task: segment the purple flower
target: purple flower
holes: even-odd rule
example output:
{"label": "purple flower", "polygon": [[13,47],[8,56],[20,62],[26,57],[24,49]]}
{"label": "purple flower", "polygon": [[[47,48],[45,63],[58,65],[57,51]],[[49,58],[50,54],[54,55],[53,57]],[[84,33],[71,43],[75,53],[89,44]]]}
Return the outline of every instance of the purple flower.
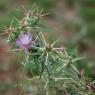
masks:
{"label": "purple flower", "polygon": [[26,51],[27,51],[32,48],[32,47],[35,43],[35,41],[33,41],[32,35],[28,33],[24,33],[20,35],[16,40],[16,45],[22,48]]}
{"label": "purple flower", "polygon": [[95,82],[94,84],[90,84],[92,85],[90,86],[92,91],[95,92]]}

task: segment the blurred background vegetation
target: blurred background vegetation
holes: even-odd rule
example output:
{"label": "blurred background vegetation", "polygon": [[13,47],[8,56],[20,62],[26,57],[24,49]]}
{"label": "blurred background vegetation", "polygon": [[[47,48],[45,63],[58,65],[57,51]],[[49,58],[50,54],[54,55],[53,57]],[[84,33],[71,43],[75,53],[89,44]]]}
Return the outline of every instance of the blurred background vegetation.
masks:
{"label": "blurred background vegetation", "polygon": [[[47,26],[51,32],[46,33],[46,38],[51,42],[59,38],[60,42],[58,45],[64,45],[67,49],[69,53],[73,56],[81,56],[85,58],[77,63],[77,67],[81,70],[82,69],[84,69],[86,75],[90,77],[94,80],[95,78],[95,0],[0,0],[0,33],[3,33],[5,28],[9,26],[13,18],[14,20],[15,18],[13,25],[16,25],[16,21],[15,16],[18,20],[21,19],[22,19],[25,11],[23,8],[23,6],[27,9],[31,9],[34,2],[35,2],[38,4],[39,8],[43,8],[44,9],[44,13],[51,13],[45,17],[46,22]],[[18,95],[20,88],[13,85],[14,84],[19,84],[21,76],[23,75],[18,71],[18,64],[15,63],[20,63],[20,57],[21,57],[20,55],[18,61],[16,53],[8,53],[7,50],[10,46],[6,44],[5,40],[7,35],[3,37],[0,37],[0,95]],[[28,92],[29,92],[34,88],[29,87]],[[32,95],[30,94],[24,94],[27,95]]]}

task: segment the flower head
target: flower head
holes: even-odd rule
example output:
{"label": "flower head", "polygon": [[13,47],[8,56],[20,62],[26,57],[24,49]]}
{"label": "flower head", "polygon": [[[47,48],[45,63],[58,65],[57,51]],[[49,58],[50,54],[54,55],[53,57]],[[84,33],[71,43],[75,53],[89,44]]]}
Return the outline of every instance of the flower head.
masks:
{"label": "flower head", "polygon": [[32,47],[35,43],[35,41],[33,41],[32,35],[29,33],[24,33],[20,35],[16,40],[16,45],[22,48],[26,51],[27,51],[32,48]]}
{"label": "flower head", "polygon": [[94,84],[90,84],[92,85],[90,86],[92,91],[95,92],[95,82]]}

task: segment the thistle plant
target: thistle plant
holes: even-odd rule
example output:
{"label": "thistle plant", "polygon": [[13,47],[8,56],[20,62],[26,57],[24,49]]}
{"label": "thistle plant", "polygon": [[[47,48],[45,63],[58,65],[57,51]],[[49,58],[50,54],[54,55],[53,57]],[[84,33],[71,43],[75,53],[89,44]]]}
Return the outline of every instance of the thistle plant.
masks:
{"label": "thistle plant", "polygon": [[91,82],[91,79],[86,77],[83,71],[84,70],[78,70],[76,64],[78,60],[81,60],[81,57],[75,58],[67,52],[67,51],[63,44],[61,47],[57,47],[57,43],[60,43],[57,41],[52,42],[54,43],[49,43],[45,37],[43,31],[45,31],[45,29],[43,21],[43,16],[47,15],[47,12],[46,14],[42,14],[44,9],[38,10],[38,8],[33,7],[32,10],[26,10],[25,8],[25,17],[20,20],[17,19],[17,25],[14,27],[12,27],[12,23],[9,29],[7,29],[5,33],[9,34],[8,35],[8,39],[7,40],[9,44],[11,44],[12,47],[10,51],[14,52],[15,51],[21,52],[22,55],[24,55],[24,57],[20,64],[21,66],[21,71],[24,73],[23,78],[23,82],[19,85],[22,89],[19,95],[23,95],[23,92],[26,91],[29,86],[33,87],[35,85],[37,86],[38,90],[33,92],[32,90],[31,93],[33,95],[94,95],[95,88],[95,84],[93,80],[93,82]]}

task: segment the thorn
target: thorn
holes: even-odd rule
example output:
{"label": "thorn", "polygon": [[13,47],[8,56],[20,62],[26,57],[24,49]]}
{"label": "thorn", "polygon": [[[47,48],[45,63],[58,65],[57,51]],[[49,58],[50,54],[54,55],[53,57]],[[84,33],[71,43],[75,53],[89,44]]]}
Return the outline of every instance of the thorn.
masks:
{"label": "thorn", "polygon": [[36,6],[36,2],[34,2],[32,6],[31,10]]}
{"label": "thorn", "polygon": [[13,17],[14,19],[19,22],[19,18],[18,20],[14,15]]}
{"label": "thorn", "polygon": [[43,11],[43,7],[40,12],[41,15]]}
{"label": "thorn", "polygon": [[51,13],[48,13],[40,15],[40,17],[46,16],[47,15]]}
{"label": "thorn", "polygon": [[23,8],[26,13],[27,11],[27,10],[24,6],[23,4],[22,8]]}
{"label": "thorn", "polygon": [[13,19],[12,19],[9,29],[12,29]]}

